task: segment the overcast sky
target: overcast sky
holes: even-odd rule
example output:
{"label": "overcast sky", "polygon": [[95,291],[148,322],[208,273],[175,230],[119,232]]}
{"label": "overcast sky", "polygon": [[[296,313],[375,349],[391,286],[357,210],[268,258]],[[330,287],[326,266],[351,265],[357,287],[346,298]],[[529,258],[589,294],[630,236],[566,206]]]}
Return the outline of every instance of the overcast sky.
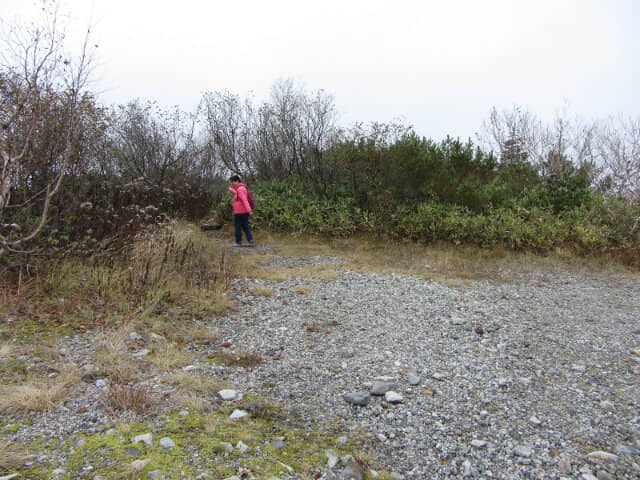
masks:
{"label": "overcast sky", "polygon": [[[520,105],[546,120],[567,103],[571,112],[588,120],[618,113],[640,116],[640,95],[637,90],[640,70],[640,2],[633,0],[339,0],[61,0],[63,11],[71,12],[72,29],[92,24],[98,62],[93,89],[103,91],[100,97],[105,104],[123,103],[135,98],[156,100],[162,105],[176,105],[193,112],[204,91],[228,90],[243,97],[252,92],[257,100],[265,99],[276,80],[290,77],[310,91],[322,89],[334,95],[341,123],[399,120],[414,127],[418,134],[439,140],[448,135],[472,139],[493,106],[500,109]],[[0,18],[11,23],[18,14],[24,18],[33,0],[0,0]]]}

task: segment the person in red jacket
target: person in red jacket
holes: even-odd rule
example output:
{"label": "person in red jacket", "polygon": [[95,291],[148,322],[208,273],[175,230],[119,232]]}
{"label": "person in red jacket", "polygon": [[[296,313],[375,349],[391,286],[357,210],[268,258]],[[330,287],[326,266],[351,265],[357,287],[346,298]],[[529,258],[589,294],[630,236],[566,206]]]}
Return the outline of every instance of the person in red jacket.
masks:
{"label": "person in red jacket", "polygon": [[233,195],[233,206],[235,229],[235,242],[234,246],[242,246],[242,231],[244,231],[247,238],[248,245],[253,246],[254,244],[251,229],[249,223],[249,218],[252,212],[248,199],[246,186],[242,183],[238,175],[234,175],[230,178],[231,186],[228,191]]}

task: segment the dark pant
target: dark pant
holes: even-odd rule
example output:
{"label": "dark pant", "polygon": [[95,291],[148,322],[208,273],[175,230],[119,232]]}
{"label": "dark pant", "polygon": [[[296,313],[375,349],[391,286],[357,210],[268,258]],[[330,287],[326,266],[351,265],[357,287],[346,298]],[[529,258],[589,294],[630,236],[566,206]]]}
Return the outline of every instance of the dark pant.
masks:
{"label": "dark pant", "polygon": [[242,239],[242,231],[244,231],[246,235],[247,239],[249,243],[253,243],[252,233],[249,224],[249,212],[244,214],[234,214],[235,230],[235,237],[236,243],[241,243]]}

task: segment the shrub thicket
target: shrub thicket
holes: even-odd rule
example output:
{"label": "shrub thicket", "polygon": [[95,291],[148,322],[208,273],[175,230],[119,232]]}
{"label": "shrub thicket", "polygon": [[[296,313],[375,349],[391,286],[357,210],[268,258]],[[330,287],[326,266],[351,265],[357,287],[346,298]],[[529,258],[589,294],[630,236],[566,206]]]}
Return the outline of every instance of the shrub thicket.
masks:
{"label": "shrub thicket", "polygon": [[585,169],[567,168],[543,176],[525,161],[501,163],[471,144],[448,138],[439,144],[410,134],[388,145],[349,141],[335,146],[328,154],[328,163],[334,171],[334,183],[321,185],[291,177],[286,181],[258,181],[253,187],[260,201],[254,222],[269,229],[342,236],[358,232],[383,234],[392,238],[423,242],[442,241],[543,252],[559,247],[567,247],[583,253],[637,252],[639,241],[632,228],[640,213],[637,207],[624,200],[604,197],[590,186],[589,172]]}

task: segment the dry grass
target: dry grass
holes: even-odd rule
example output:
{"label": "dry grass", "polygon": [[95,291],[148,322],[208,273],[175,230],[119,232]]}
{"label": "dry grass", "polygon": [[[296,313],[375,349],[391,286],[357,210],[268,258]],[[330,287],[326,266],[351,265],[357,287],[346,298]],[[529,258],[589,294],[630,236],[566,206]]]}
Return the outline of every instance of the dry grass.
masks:
{"label": "dry grass", "polygon": [[152,345],[153,351],[153,355],[149,357],[149,361],[164,371],[169,371],[177,367],[182,367],[188,365],[193,357],[186,350],[174,342],[154,342]]}
{"label": "dry grass", "polygon": [[28,381],[19,385],[4,385],[0,386],[0,412],[18,412],[22,413],[35,412],[47,412],[54,408],[68,398],[73,388],[81,380],[78,371],[67,369],[54,378],[43,380],[39,382],[33,381]]}
{"label": "dry grass", "polygon": [[102,374],[107,375],[115,381],[120,382],[136,381],[138,367],[132,359],[125,340],[134,329],[130,323],[126,323],[114,331],[110,331],[104,332],[97,337],[98,345],[96,349],[95,360],[95,365]]}
{"label": "dry grass", "polygon": [[193,413],[200,414],[211,412],[213,409],[211,408],[212,404],[211,402],[206,400],[201,396],[197,394],[192,392],[188,392],[180,396],[179,401],[180,406],[188,411]]}
{"label": "dry grass", "polygon": [[28,448],[24,445],[13,443],[6,441],[0,441],[0,473],[7,472],[7,473],[23,466],[25,462],[36,456],[29,452]]}
{"label": "dry grass", "polygon": [[147,387],[140,385],[136,385],[132,386],[115,383],[110,385],[105,393],[104,402],[107,407],[115,410],[140,412],[147,411],[153,404],[151,393]]}
{"label": "dry grass", "polygon": [[185,345],[194,342],[200,344],[211,344],[216,343],[219,339],[219,335],[216,329],[202,323],[194,322],[192,318],[181,318],[178,320],[171,317],[154,317],[143,322],[143,327],[145,331],[151,331],[163,337],[170,342],[174,342],[179,345]]}
{"label": "dry grass", "polygon": [[6,343],[2,343],[1,345],[0,343],[0,358],[8,358],[12,356],[15,349],[14,345]]}
{"label": "dry grass", "polygon": [[264,287],[257,287],[253,288],[253,293],[258,296],[260,296],[269,297],[273,295],[273,290],[272,288]]}
{"label": "dry grass", "polygon": [[[578,257],[567,251],[559,249],[547,255],[517,252],[500,248],[482,248],[470,246],[457,246],[446,243],[423,245],[410,242],[401,242],[361,235],[345,239],[324,239],[319,237],[300,235],[265,234],[262,243],[272,244],[272,249],[259,255],[242,255],[238,260],[238,271],[246,276],[276,280],[282,280],[297,277],[315,281],[336,279],[338,269],[381,274],[402,273],[439,281],[454,281],[453,285],[464,286],[464,280],[483,279],[508,280],[518,273],[577,273],[594,276],[615,274],[619,278],[638,278],[638,270],[611,262],[604,258]],[[324,265],[295,268],[263,267],[269,263],[274,255],[305,257],[321,255],[339,258],[343,263],[339,265]]]}
{"label": "dry grass", "polygon": [[238,366],[247,368],[251,368],[263,362],[261,357],[254,353],[242,351],[235,351],[231,352],[224,350],[226,351],[218,351],[214,357],[228,366]]}
{"label": "dry grass", "polygon": [[187,394],[210,395],[214,395],[227,386],[224,382],[209,376],[207,376],[195,373],[194,374],[187,372],[177,372],[169,377],[169,383],[175,386]]}

